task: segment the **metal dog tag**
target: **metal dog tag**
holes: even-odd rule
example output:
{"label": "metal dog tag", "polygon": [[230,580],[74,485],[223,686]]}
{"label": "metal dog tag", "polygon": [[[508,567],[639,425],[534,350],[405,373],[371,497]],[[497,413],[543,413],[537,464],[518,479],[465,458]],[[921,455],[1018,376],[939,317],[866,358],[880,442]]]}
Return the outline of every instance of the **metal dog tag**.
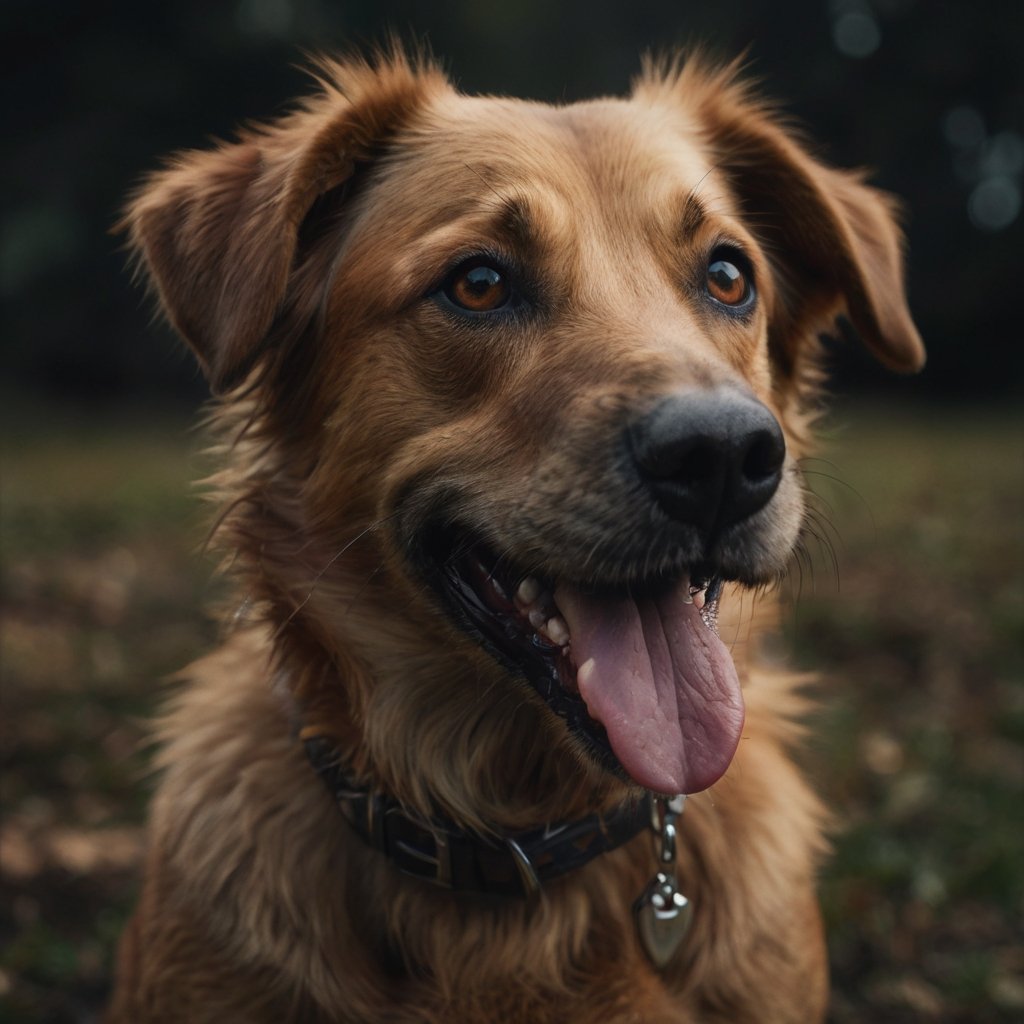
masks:
{"label": "metal dog tag", "polygon": [[636,902],[634,909],[639,936],[646,953],[654,965],[659,968],[663,967],[669,962],[688,932],[692,920],[693,908],[688,899],[677,889],[675,879],[659,871]]}
{"label": "metal dog tag", "polygon": [[634,915],[641,944],[652,963],[659,969],[667,965],[685,937],[692,922],[693,908],[687,897],[678,890],[675,877],[676,845],[676,824],[684,809],[686,796],[679,795],[672,797],[654,797],[651,802],[651,826],[656,838],[656,853],[661,868],[651,880],[634,905]]}

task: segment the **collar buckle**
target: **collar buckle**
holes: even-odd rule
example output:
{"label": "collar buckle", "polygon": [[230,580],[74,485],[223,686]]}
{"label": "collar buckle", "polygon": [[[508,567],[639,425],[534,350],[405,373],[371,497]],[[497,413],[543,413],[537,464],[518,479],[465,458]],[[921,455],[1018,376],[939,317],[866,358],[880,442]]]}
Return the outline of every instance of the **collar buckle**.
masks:
{"label": "collar buckle", "polygon": [[518,842],[511,837],[505,837],[504,842],[512,858],[519,875],[524,891],[528,898],[535,898],[542,893],[541,881],[533,864]]}

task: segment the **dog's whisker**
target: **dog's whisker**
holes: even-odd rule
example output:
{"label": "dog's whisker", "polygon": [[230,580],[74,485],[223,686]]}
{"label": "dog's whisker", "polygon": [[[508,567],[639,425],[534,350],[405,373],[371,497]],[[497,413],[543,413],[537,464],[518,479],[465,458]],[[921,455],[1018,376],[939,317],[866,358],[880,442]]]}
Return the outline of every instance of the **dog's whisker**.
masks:
{"label": "dog's whisker", "polygon": [[820,463],[838,470],[834,463],[819,457],[809,457],[801,461],[801,470],[805,476],[816,477],[827,481],[844,489],[855,498],[869,517],[873,529],[877,531],[877,526],[870,503],[859,490],[836,473],[829,473],[806,467],[805,463]]}
{"label": "dog's whisker", "polygon": [[[827,536],[815,528],[807,527],[807,534],[816,542],[821,553],[827,557],[835,579],[837,590],[840,589],[840,580],[839,563],[831,542]],[[808,561],[812,571],[815,560],[808,554]]]}

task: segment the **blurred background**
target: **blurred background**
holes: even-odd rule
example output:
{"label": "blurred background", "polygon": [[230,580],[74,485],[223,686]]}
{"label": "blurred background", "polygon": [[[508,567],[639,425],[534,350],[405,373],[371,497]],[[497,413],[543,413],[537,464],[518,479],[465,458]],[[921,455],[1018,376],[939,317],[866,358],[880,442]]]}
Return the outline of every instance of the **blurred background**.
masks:
{"label": "blurred background", "polygon": [[189,482],[203,474],[202,439],[189,429],[206,391],[192,363],[132,284],[111,228],[126,191],[167,152],[229,134],[240,121],[279,114],[307,86],[302,53],[371,44],[390,30],[429,42],[464,90],[566,100],[625,90],[643,51],[702,41],[725,57],[747,51],[753,72],[807,129],[833,164],[870,167],[873,181],[906,201],[911,304],[931,354],[923,376],[890,379],[849,341],[833,345],[832,409],[820,458],[808,463],[823,543],[814,542],[789,576],[784,647],[791,661],[823,671],[808,767],[837,812],[836,852],[822,883],[833,961],[832,1021],[1003,1021],[1024,1019],[1024,546],[1020,526],[1024,509],[1024,337],[1019,320],[1024,269],[1024,5],[1017,0],[737,0],[732,5],[662,0],[604,4],[597,0],[418,3],[386,0],[178,0],[173,4],[5,0],[0,19],[9,46],[3,69],[7,116],[0,243],[2,337],[0,523],[2,818],[0,825],[0,1021],[92,1022],[107,992],[112,946],[133,901],[149,777],[144,721],[167,690],[162,680],[212,643],[217,629],[204,612],[219,594],[210,563],[199,554],[205,518]]}

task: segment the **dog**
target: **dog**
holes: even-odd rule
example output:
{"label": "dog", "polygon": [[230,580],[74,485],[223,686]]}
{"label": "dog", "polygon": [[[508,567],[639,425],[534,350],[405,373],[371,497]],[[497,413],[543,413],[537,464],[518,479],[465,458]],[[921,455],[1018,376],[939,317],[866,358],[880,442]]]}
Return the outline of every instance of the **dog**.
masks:
{"label": "dog", "polygon": [[802,537],[806,500],[800,460],[811,450],[824,333],[844,314],[870,352],[893,371],[917,371],[925,356],[904,299],[902,241],[892,198],[819,160],[732,66],[697,57],[647,60],[629,96],[559,106],[458,93],[433,61],[392,49],[372,57],[322,61],[314,94],[285,116],[204,151],[180,154],[142,184],[121,224],[164,313],[193,351],[212,388],[221,467],[209,486],[219,510],[214,533],[239,596],[220,649],[192,666],[158,727],[160,782],[152,804],[144,888],[122,939],[108,1022],[808,1022],[822,1019],[827,1001],[826,953],[814,887],[828,814],[792,760],[806,706],[800,677],[758,663],[758,641],[776,620],[776,586]]}

